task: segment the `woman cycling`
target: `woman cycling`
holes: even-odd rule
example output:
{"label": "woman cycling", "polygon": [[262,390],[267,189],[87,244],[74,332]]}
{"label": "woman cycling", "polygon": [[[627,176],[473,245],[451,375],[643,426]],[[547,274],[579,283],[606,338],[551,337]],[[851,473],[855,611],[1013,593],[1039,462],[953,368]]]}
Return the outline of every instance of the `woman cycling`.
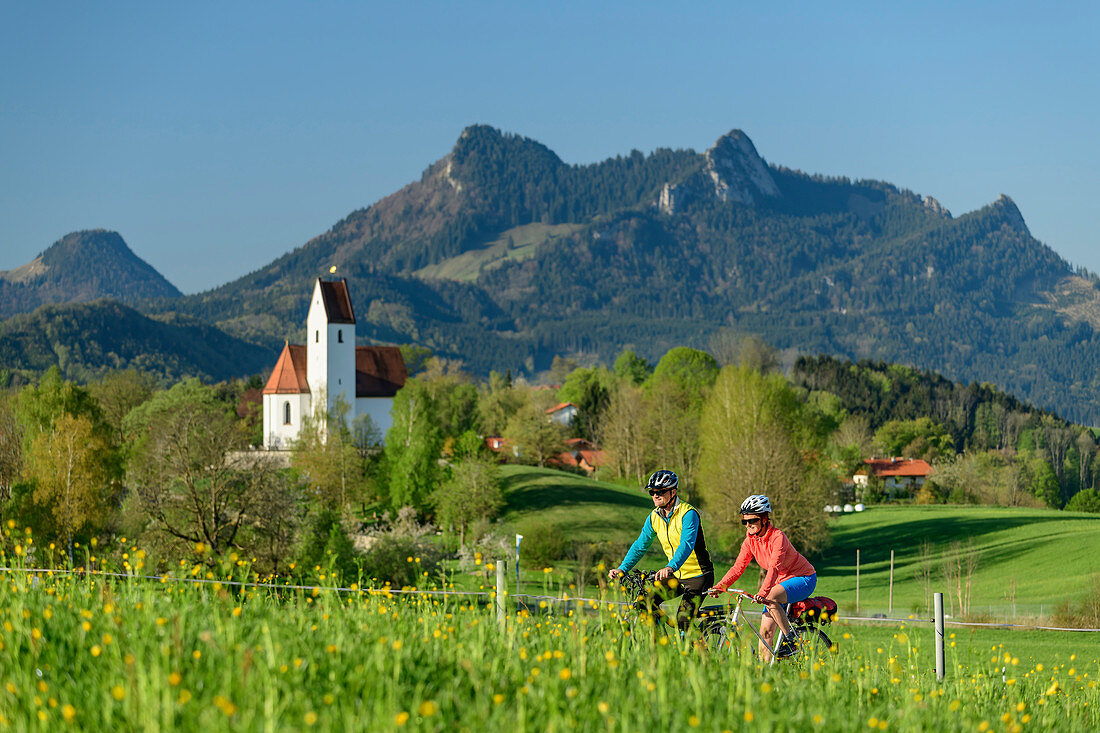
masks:
{"label": "woman cycling", "polygon": [[771,503],[765,495],[754,495],[747,498],[740,507],[741,520],[746,529],[746,536],[734,565],[708,593],[715,597],[725,592],[742,574],[754,558],[766,574],[754,599],[766,606],[761,624],[761,633],[766,643],[760,645],[761,659],[771,661],[771,647],[776,625],[783,631],[783,640],[776,652],[780,658],[795,653],[795,640],[783,605],[808,598],[816,586],[816,570],[792,545],[784,533],[770,523]]}

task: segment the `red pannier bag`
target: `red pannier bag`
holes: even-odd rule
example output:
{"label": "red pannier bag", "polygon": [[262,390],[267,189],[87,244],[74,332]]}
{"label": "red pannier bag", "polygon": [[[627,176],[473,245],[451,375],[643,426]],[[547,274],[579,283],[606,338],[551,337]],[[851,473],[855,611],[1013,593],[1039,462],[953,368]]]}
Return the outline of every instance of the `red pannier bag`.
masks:
{"label": "red pannier bag", "polygon": [[788,610],[788,614],[791,619],[798,619],[804,617],[807,623],[828,623],[835,619],[838,608],[836,602],[830,598],[821,596],[808,598],[791,604]]}

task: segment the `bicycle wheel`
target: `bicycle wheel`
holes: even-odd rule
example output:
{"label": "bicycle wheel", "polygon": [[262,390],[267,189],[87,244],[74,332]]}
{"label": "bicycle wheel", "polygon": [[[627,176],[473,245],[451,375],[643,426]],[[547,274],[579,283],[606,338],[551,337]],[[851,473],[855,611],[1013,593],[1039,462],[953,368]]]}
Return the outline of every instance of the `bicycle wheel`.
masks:
{"label": "bicycle wheel", "polygon": [[797,642],[797,652],[788,659],[811,665],[816,664],[823,665],[831,662],[837,651],[837,646],[822,629],[816,626],[802,626],[797,629],[799,636]]}
{"label": "bicycle wheel", "polygon": [[700,621],[700,628],[706,647],[710,652],[718,654],[730,654],[739,653],[741,645],[737,627],[725,616],[711,616]]}

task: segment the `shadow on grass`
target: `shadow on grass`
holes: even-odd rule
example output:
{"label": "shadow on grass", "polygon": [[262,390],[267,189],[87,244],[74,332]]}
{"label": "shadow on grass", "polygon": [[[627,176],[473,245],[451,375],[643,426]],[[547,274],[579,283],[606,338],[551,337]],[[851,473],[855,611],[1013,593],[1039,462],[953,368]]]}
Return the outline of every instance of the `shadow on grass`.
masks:
{"label": "shadow on grass", "polygon": [[[889,553],[890,549],[905,550],[918,547],[925,539],[937,545],[957,540],[965,541],[969,538],[982,545],[980,538],[984,535],[1025,526],[1065,522],[1066,517],[1051,513],[1047,515],[1031,515],[1017,516],[1007,514],[995,517],[983,516],[977,517],[953,516],[935,517],[859,530],[836,529],[833,534],[834,542],[825,554],[832,555],[839,551],[853,551],[858,548]],[[1095,520],[1100,521],[1100,515]]]}
{"label": "shadow on grass", "polygon": [[588,485],[581,481],[572,481],[570,476],[564,475],[561,483],[547,481],[544,477],[533,481],[528,473],[504,477],[502,481],[506,501],[505,512],[537,510],[563,506],[575,506],[587,504],[601,504],[624,508],[652,508],[652,502],[642,494],[633,495],[627,491]]}

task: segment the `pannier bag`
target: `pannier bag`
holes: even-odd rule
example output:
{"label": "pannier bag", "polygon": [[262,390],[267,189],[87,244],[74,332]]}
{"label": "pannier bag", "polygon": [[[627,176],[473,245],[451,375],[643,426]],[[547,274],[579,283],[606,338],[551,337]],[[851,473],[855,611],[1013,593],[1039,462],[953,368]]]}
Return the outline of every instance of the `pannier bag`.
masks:
{"label": "pannier bag", "polygon": [[836,618],[838,607],[835,601],[828,597],[820,596],[810,598],[790,604],[788,614],[791,619],[798,619],[804,617],[807,623],[828,623]]}

